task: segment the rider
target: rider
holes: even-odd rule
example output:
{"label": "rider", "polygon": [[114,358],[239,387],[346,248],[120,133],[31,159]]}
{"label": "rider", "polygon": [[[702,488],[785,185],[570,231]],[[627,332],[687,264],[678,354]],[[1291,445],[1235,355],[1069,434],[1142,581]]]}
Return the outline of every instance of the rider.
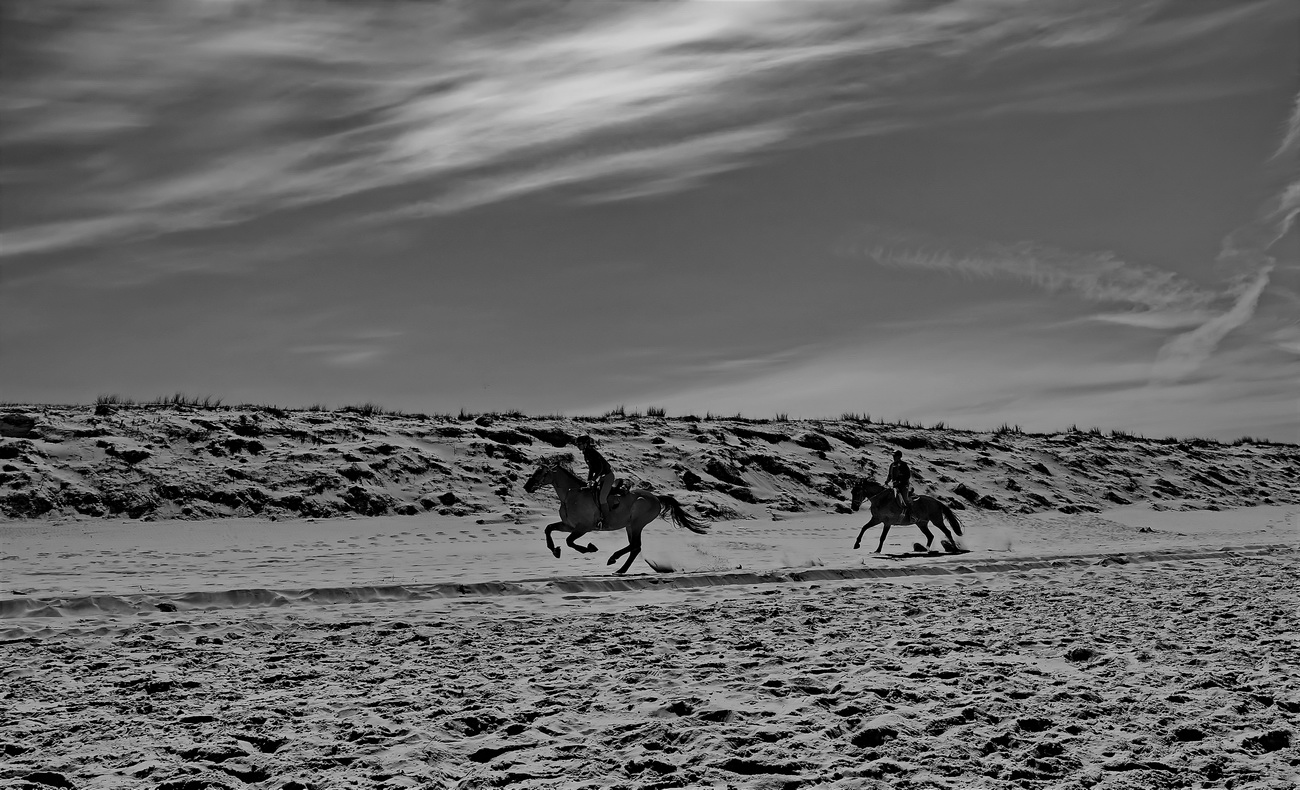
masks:
{"label": "rider", "polygon": [[887,485],[891,485],[903,506],[904,510],[904,516],[910,518],[912,503],[910,488],[911,469],[902,459],[902,450],[896,450],[893,454],[893,461],[890,466],[885,481]]}
{"label": "rider", "polygon": [[588,468],[588,485],[596,488],[597,500],[600,513],[600,520],[596,528],[601,529],[609,515],[608,498],[615,480],[611,465],[596,449],[594,438],[588,435],[583,435],[576,440],[576,444],[581,450]]}

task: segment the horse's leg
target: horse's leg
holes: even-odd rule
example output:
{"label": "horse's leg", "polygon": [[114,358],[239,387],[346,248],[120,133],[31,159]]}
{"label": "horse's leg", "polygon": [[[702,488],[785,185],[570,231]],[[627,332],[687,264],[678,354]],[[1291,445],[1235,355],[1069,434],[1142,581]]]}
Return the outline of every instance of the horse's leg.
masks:
{"label": "horse's leg", "polygon": [[627,552],[627,558],[624,564],[614,573],[621,574],[626,572],[632,563],[640,553],[642,548],[641,539],[641,532],[645,524],[638,526],[629,525],[628,530],[629,545],[612,556],[607,564],[612,564],[620,552]]}
{"label": "horse's leg", "polygon": [[874,553],[881,553],[883,550],[883,545],[887,537],[891,524],[889,521],[882,521],[882,532],[878,546]]}
{"label": "horse's leg", "polygon": [[611,555],[607,561],[607,565],[613,565],[622,556],[632,551],[632,527],[630,523],[627,529],[627,533],[629,542],[627,546],[616,551]]}
{"label": "horse's leg", "polygon": [[571,528],[563,522],[557,522],[549,525],[545,528],[545,537],[548,548],[556,558],[560,557],[560,549],[554,544],[552,533],[556,531],[569,532]]}
{"label": "horse's leg", "polygon": [[934,540],[934,536],[927,525],[927,520],[924,518],[920,518],[915,521],[915,523],[925,536],[927,540],[926,545],[927,552],[929,550]]}
{"label": "horse's leg", "polygon": [[586,546],[577,545],[575,541],[586,534],[586,530],[572,532],[566,542],[570,547],[582,553],[588,553],[597,551],[597,547],[589,542]]}
{"label": "horse's leg", "polygon": [[932,523],[937,526],[945,537],[949,544],[955,548],[957,544],[952,534],[943,521],[942,512],[939,512],[929,518]]}
{"label": "horse's leg", "polygon": [[860,548],[861,542],[866,530],[878,523],[881,523],[878,517],[873,513],[872,517],[869,522],[864,525],[861,529],[853,547],[855,550]]}

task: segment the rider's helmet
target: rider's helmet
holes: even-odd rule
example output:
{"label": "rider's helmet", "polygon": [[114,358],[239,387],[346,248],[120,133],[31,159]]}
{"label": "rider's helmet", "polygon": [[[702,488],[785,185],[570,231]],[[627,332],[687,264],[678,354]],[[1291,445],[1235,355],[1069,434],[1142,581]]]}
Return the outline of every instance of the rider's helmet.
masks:
{"label": "rider's helmet", "polygon": [[896,460],[900,460],[902,456],[902,454],[901,450],[895,450],[893,454],[894,459]]}
{"label": "rider's helmet", "polygon": [[575,444],[580,448],[594,447],[595,445],[594,439],[589,435],[583,435],[576,438]]}

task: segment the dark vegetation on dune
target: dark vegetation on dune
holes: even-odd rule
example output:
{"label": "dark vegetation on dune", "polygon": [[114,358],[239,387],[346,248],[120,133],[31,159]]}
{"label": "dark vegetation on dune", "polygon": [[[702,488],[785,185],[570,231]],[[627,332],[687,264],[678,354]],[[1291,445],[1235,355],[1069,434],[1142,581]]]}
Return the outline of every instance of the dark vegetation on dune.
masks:
{"label": "dark vegetation on dune", "polygon": [[1201,439],[1151,439],[1097,430],[1030,435],[1011,425],[985,432],[873,422],[856,414],[828,420],[759,420],[736,417],[666,417],[660,409],[644,415],[617,409],[600,418],[528,417],[519,413],[432,416],[386,411],[372,403],[335,410],[234,406],[177,395],[142,405],[108,396],[92,406],[5,406],[0,409],[0,517],[13,519],[69,516],[206,519],[239,516],[281,518],[436,513],[447,515],[496,514],[506,518],[555,509],[549,489],[528,496],[521,487],[538,459],[573,450],[572,439],[590,432],[621,475],[636,486],[674,493],[707,518],[766,518],[792,512],[848,512],[849,488],[857,476],[881,477],[893,450],[903,448],[914,469],[916,492],[936,496],[957,509],[1081,512],[1134,503],[1189,509],[1300,502],[1300,446],[1246,439],[1230,444]]}

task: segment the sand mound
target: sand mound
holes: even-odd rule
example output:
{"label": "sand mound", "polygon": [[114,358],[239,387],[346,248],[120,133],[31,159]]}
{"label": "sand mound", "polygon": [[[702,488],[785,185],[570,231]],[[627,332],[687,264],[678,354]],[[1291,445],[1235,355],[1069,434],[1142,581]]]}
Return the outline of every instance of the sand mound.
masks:
{"label": "sand mound", "polygon": [[363,515],[476,515],[495,522],[522,521],[555,508],[550,491],[527,495],[521,485],[534,465],[583,433],[594,435],[619,474],[636,485],[672,493],[708,518],[782,520],[811,512],[848,512],[848,488],[861,474],[878,477],[894,448],[908,448],[917,492],[938,497],[956,509],[1011,513],[1048,512],[1081,513],[1146,501],[1171,509],[1300,502],[1300,449],[1293,445],[1157,440],[1079,432],[1050,435],[932,429],[832,420],[783,421],[624,417],[578,420],[500,416],[471,419],[259,408],[202,408],[174,405],[94,409],[90,407],[10,407],[7,412],[30,422],[20,436],[0,438],[0,518],[106,517],[203,519],[256,516],[279,519]]}

